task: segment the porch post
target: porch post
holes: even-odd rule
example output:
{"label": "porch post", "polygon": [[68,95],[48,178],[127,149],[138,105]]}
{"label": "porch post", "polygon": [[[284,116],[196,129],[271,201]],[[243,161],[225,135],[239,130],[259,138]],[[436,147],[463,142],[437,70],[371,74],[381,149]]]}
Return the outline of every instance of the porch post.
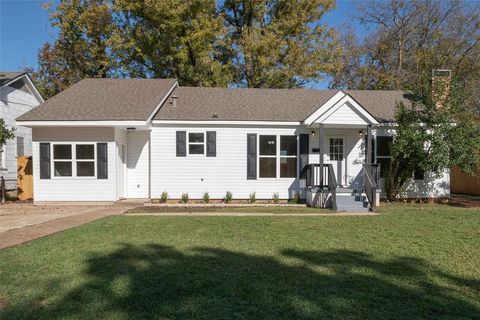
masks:
{"label": "porch post", "polygon": [[367,164],[371,164],[372,162],[372,138],[371,125],[368,125],[367,128],[367,151],[366,162]]}
{"label": "porch post", "polygon": [[323,148],[324,142],[324,128],[323,124],[319,124],[319,162],[321,165],[324,164],[324,146]]}

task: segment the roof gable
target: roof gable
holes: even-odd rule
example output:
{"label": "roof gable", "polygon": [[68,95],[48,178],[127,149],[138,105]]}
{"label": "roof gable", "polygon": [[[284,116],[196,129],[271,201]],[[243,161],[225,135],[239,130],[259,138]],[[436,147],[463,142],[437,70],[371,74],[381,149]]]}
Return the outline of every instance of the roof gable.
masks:
{"label": "roof gable", "polygon": [[0,87],[5,87],[9,86],[15,89],[25,91],[25,92],[33,95],[38,101],[38,103],[43,103],[44,99],[30,77],[27,72],[4,72],[0,71]]}
{"label": "roof gable", "polygon": [[305,123],[309,125],[315,123],[345,125],[372,125],[379,124],[377,120],[364,108],[348,95],[342,92],[343,95],[337,95],[330,100],[316,112],[309,117]]}

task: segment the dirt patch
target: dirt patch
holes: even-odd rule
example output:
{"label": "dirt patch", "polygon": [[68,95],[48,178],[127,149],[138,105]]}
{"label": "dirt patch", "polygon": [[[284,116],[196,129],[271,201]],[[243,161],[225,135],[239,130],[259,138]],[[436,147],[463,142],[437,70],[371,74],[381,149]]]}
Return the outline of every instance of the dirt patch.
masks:
{"label": "dirt patch", "polygon": [[453,194],[449,200],[448,200],[447,204],[454,206],[469,208],[474,208],[476,207],[480,209],[480,197],[472,196],[454,195]]}
{"label": "dirt patch", "polygon": [[7,304],[7,299],[2,297],[0,297],[0,310],[2,310]]}

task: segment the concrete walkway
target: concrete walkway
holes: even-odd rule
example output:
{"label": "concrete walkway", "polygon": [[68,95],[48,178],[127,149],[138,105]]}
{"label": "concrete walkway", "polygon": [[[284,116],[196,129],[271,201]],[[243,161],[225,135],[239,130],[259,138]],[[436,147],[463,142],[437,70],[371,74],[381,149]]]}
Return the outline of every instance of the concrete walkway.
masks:
{"label": "concrete walkway", "polygon": [[373,212],[347,212],[325,213],[264,213],[254,212],[256,213],[240,212],[169,212],[143,213],[125,213],[122,215],[129,216],[326,216],[330,217],[349,216],[375,216],[380,214]]}
{"label": "concrete walkway", "polygon": [[134,207],[134,205],[124,204],[119,204],[111,206],[91,207],[87,210],[82,210],[76,211],[74,205],[70,210],[76,214],[66,214],[61,217],[57,217],[46,221],[38,220],[39,222],[24,226],[10,229],[0,233],[0,249],[6,248],[39,238],[78,226],[89,222],[109,216],[122,214],[125,211]]}

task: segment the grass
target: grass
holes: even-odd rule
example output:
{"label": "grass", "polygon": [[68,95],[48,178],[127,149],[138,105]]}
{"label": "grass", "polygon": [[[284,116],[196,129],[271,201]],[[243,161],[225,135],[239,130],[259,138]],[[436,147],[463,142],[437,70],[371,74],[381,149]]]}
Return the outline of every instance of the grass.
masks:
{"label": "grass", "polygon": [[237,206],[233,205],[229,206],[220,206],[216,207],[212,206],[198,206],[192,205],[191,207],[179,206],[141,206],[127,211],[130,213],[150,213],[173,212],[230,212],[253,213],[276,213],[280,214],[285,213],[335,213],[328,209],[322,209],[303,206],[252,206]]}
{"label": "grass", "polygon": [[0,251],[0,319],[145,319],[320,319],[480,319],[480,210],[460,208],[443,205],[409,205],[383,206],[380,216],[355,217],[182,217],[114,216],[22,245]]}

